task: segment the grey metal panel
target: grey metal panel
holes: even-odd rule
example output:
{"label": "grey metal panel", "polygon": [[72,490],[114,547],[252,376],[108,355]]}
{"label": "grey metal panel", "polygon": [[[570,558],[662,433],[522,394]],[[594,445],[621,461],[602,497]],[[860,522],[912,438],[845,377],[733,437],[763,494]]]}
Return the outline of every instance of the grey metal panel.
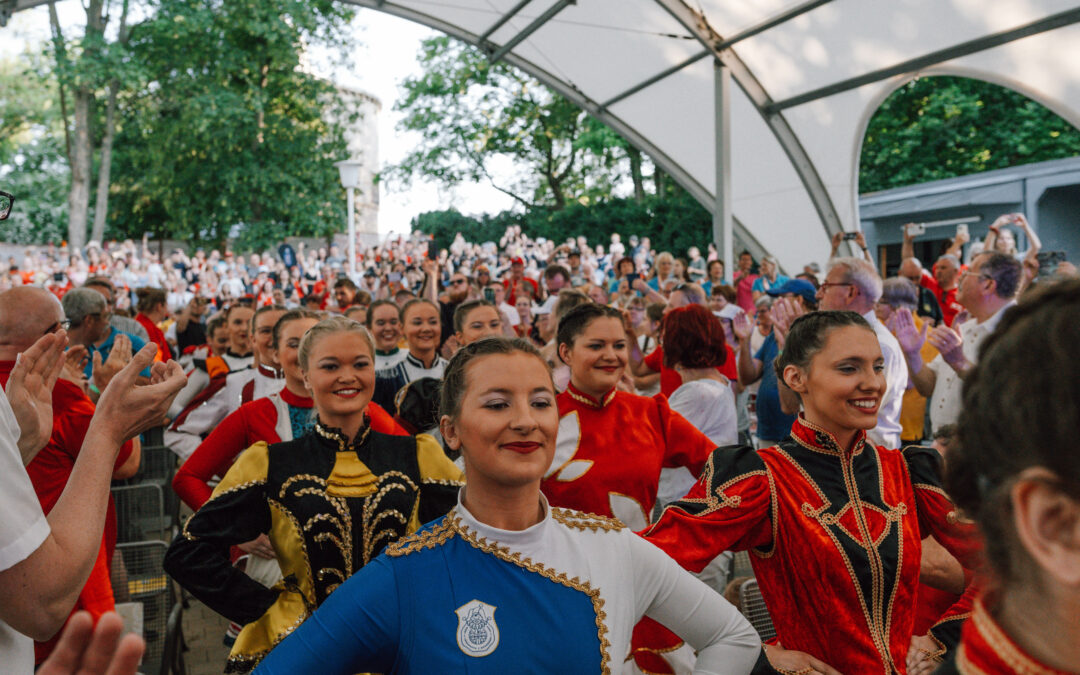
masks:
{"label": "grey metal panel", "polygon": [[1022,181],[1017,180],[999,184],[955,190],[948,192],[907,197],[860,207],[860,213],[864,219],[873,219],[905,214],[933,211],[958,207],[1022,202],[1023,196],[1023,188]]}
{"label": "grey metal panel", "polygon": [[[528,73],[612,128],[638,149],[650,156],[653,162],[685,189],[703,206],[711,212],[713,208],[713,194],[657,146],[616,115],[611,114],[576,88],[534,63],[519,57],[511,52],[504,57],[506,62]],[[379,0],[340,0],[347,3],[383,12],[427,26],[475,46],[479,46],[479,36],[461,28],[419,11],[390,2],[379,4]],[[758,259],[768,251],[738,219],[733,218],[733,227],[736,237]]]}
{"label": "grey metal panel", "polygon": [[759,112],[789,158],[819,216],[828,237],[844,230],[831,198],[811,159],[805,150],[794,131],[781,114],[765,112],[774,103],[761,83],[732,49],[721,50],[717,47],[724,42],[709,25],[706,18],[681,0],[655,0],[705,46],[714,51],[718,59],[731,70],[731,75]]}

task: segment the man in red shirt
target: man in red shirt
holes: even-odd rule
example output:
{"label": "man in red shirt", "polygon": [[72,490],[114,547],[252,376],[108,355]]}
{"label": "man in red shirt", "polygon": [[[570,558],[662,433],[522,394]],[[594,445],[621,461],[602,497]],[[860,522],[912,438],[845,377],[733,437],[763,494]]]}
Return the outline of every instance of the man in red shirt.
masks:
{"label": "man in red shirt", "polygon": [[[49,441],[26,468],[45,515],[49,513],[57,503],[70,476],[86,435],[95,407],[86,394],[82,365],[69,362],[52,392],[53,428]],[[0,384],[6,386],[18,354],[29,348],[41,335],[59,330],[64,324],[64,316],[60,304],[47,290],[33,287],[19,287],[0,294]],[[115,510],[111,499],[102,543],[90,575],[72,611],[88,610],[95,619],[115,608],[109,574],[111,560],[116,540]],[[137,437],[122,445],[114,467],[113,479],[129,478],[137,472],[140,459],[140,445]],[[56,638],[48,643],[35,643],[35,662],[40,663],[51,653]],[[73,347],[78,350],[85,354],[85,348]]]}
{"label": "man in red shirt", "polygon": [[524,260],[519,257],[514,257],[511,262],[510,277],[503,280],[503,285],[507,290],[507,302],[513,306],[516,302],[516,297],[518,290],[524,286],[529,286],[531,291],[531,296],[534,301],[539,301],[540,297],[539,292],[539,287],[536,281],[530,278],[524,276]]}
{"label": "man in red shirt", "polygon": [[[963,245],[969,241],[969,235],[965,232],[958,230],[945,253],[934,263],[932,275],[924,269],[919,282],[921,286],[932,292],[941,309],[945,323],[951,327],[956,317],[964,308],[956,300],[959,276],[962,270],[960,259]],[[914,237],[911,224],[904,226],[902,250],[902,262],[914,257]]]}

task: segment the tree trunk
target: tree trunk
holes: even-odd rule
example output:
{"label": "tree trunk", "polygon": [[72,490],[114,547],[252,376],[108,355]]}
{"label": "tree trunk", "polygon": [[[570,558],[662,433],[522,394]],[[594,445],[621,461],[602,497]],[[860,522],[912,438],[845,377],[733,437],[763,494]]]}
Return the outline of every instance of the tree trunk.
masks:
{"label": "tree trunk", "polygon": [[114,120],[116,104],[118,83],[114,80],[110,85],[106,113],[104,136],[101,143],[100,158],[94,217],[91,239],[100,245],[103,241],[107,215],[111,168],[111,157],[114,135]]}
{"label": "tree trunk", "polygon": [[[50,22],[53,38],[55,57],[58,66],[64,66],[67,61],[66,48],[54,2],[49,2],[49,8]],[[70,167],[72,160],[71,142],[66,95],[66,89],[62,78],[57,77],[65,142],[65,156]]]}
{"label": "tree trunk", "polygon": [[[91,239],[99,244],[103,244],[108,207],[109,190],[111,177],[111,157],[115,128],[115,113],[119,86],[119,81],[114,78],[110,83],[107,104],[104,134],[101,145],[98,180],[95,204],[95,211]],[[128,0],[124,0],[121,15],[117,44],[125,44],[128,38],[126,22],[129,4]]]}
{"label": "tree trunk", "polygon": [[[94,102],[94,94],[90,85],[85,83],[76,88],[74,106],[74,126],[71,168],[71,185],[69,193],[69,250],[74,252],[82,248],[86,242],[90,190],[92,150],[90,128],[92,107]],[[104,32],[103,0],[91,0],[86,7],[87,24],[84,42],[88,53],[84,52],[83,59],[93,58],[95,51],[99,50],[100,40]]]}
{"label": "tree trunk", "polygon": [[666,196],[665,179],[664,181],[665,174],[658,166],[654,166],[654,175],[653,175],[657,200],[663,200]]}
{"label": "tree trunk", "polygon": [[69,192],[69,216],[68,237],[69,251],[74,252],[82,248],[86,241],[90,186],[91,158],[91,142],[89,130],[92,95],[88,87],[80,87],[75,91],[74,115],[73,154],[71,165],[71,184]]}
{"label": "tree trunk", "polygon": [[642,159],[640,151],[632,147],[627,147],[627,153],[630,161],[631,173],[634,188],[635,202],[642,203],[645,198],[644,182],[642,174]]}

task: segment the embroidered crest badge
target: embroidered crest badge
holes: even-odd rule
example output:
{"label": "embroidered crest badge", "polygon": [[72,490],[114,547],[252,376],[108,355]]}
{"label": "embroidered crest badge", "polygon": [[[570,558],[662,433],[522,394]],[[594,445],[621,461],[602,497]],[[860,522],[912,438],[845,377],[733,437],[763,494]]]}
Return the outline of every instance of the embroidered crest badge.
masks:
{"label": "embroidered crest badge", "polygon": [[476,657],[483,657],[489,655],[499,646],[499,630],[494,617],[496,607],[475,599],[454,610],[458,617],[457,642],[462,652],[469,656]]}

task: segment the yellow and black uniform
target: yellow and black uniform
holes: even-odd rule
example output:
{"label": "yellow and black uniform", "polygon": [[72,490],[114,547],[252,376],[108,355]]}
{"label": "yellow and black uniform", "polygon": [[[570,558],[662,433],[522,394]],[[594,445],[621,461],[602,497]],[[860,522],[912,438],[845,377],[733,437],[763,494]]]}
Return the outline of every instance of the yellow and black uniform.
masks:
{"label": "yellow and black uniform", "polygon": [[[198,599],[232,621],[245,625],[229,656],[225,672],[248,672],[281,640],[303,622],[346,579],[380,554],[384,547],[446,513],[455,503],[464,477],[430,436],[395,436],[372,431],[367,424],[351,445],[340,431],[317,423],[314,429],[300,439],[269,446],[261,441],[244,451],[219,484],[208,502],[189,520],[168,551],[164,565],[171,576]],[[269,534],[284,579],[268,589],[230,564],[229,546],[253,540],[263,533]]]}

